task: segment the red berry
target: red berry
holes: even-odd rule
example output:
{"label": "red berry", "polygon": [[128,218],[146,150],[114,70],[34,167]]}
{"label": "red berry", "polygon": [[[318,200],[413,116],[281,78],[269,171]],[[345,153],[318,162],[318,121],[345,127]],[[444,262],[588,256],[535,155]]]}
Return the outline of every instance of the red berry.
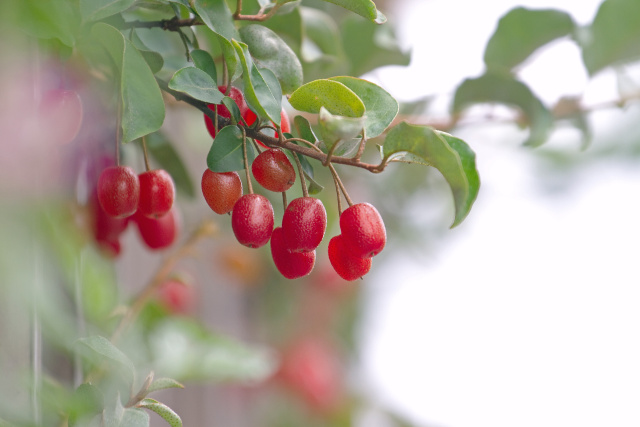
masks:
{"label": "red berry", "polygon": [[50,90],[44,93],[38,109],[38,124],[45,133],[46,137],[55,144],[65,144],[70,142],[75,138],[79,131],[83,117],[83,107],[82,102],[77,92],[70,90],[57,89],[55,90]]}
{"label": "red berry", "polygon": [[372,264],[372,259],[355,257],[347,246],[343,235],[339,235],[332,238],[329,243],[328,250],[328,254],[330,262],[336,272],[344,279],[348,281],[353,281],[363,276],[369,272]]}
{"label": "red berry", "polygon": [[98,197],[100,204],[106,213],[113,217],[126,217],[135,213],[138,207],[140,191],[139,178],[132,168],[125,166],[113,166],[103,170],[98,180],[97,191]]}
{"label": "red berry", "polygon": [[268,190],[276,192],[282,192],[288,190],[295,182],[296,175],[295,170],[284,152],[280,149],[273,148],[265,151],[259,154],[252,163],[252,172],[254,177],[258,183]]}
{"label": "red berry", "polygon": [[184,314],[190,312],[193,308],[195,304],[195,295],[193,286],[184,283],[178,280],[173,279],[165,282],[157,289],[159,301],[169,312],[176,314]]}
{"label": "red berry", "polygon": [[319,199],[311,197],[301,197],[291,201],[284,212],[282,226],[287,247],[293,252],[309,252],[315,250],[323,239],[325,233],[327,222],[327,218],[326,211],[322,203]]}
{"label": "red berry", "polygon": [[246,194],[239,199],[234,206],[232,212],[232,229],[238,241],[243,245],[253,248],[257,248],[266,244],[270,240],[274,225],[274,213],[273,208],[268,199],[261,195],[255,194]]}
{"label": "red berry", "polygon": [[98,200],[97,194],[94,192],[89,201],[90,224],[96,244],[109,255],[114,257],[119,255],[121,249],[119,240],[120,236],[126,229],[130,218],[118,218],[110,216],[105,213]]}
{"label": "red berry", "polygon": [[281,114],[281,129],[283,133],[291,133],[291,127],[290,123],[289,118],[284,109],[282,109]]}
{"label": "red berry", "polygon": [[360,203],[351,206],[344,211],[340,217],[340,227],[345,243],[354,257],[369,258],[378,254],[384,247],[386,243],[386,230],[382,219],[376,208],[368,203]]}
{"label": "red berry", "polygon": [[137,224],[141,237],[146,246],[153,250],[165,249],[174,243],[179,233],[180,227],[180,217],[176,207],[174,206],[164,215],[158,218],[152,218],[139,214],[134,215],[134,219]]}
{"label": "red berry", "polygon": [[[281,111],[281,129],[283,133],[291,133],[291,127],[290,123],[289,118],[284,108]],[[248,126],[251,126],[257,120],[257,116],[253,111],[249,109],[246,114],[243,114],[243,117]],[[258,143],[264,147],[266,147],[266,145],[260,141],[256,140]],[[278,138],[278,132],[275,133],[275,138]],[[275,127],[275,123],[272,123],[274,127]]]}
{"label": "red berry", "polygon": [[308,275],[313,269],[315,262],[315,251],[303,253],[297,253],[289,251],[285,245],[282,227],[278,227],[273,230],[270,242],[272,258],[277,269],[286,279],[294,279]]}
{"label": "red berry", "polygon": [[[231,87],[228,96],[235,101],[239,108],[240,112],[243,117],[250,111],[247,105],[244,97],[241,91],[235,87]],[[231,115],[227,107],[222,104],[209,104],[208,107],[213,111],[217,111],[218,114],[223,117],[229,119]],[[208,131],[214,139],[216,135],[215,128],[213,120],[204,114],[205,123]],[[226,94],[226,86],[218,86],[219,91]]]}
{"label": "red berry", "polygon": [[203,174],[201,184],[203,195],[207,203],[213,211],[219,214],[224,214],[230,212],[235,204],[242,195],[242,183],[237,172],[227,172],[221,173],[213,172],[209,169],[206,169]]}
{"label": "red berry", "polygon": [[159,170],[152,170],[139,174],[140,190],[140,198],[138,208],[138,212],[143,215],[151,217],[160,217],[167,213],[171,208],[173,204],[175,196],[175,189],[173,181],[169,173],[161,169]]}

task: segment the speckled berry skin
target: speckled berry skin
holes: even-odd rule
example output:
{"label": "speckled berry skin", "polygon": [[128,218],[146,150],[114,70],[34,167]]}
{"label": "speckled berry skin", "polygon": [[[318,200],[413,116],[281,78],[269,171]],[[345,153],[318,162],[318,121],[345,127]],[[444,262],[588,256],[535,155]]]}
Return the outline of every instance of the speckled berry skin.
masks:
{"label": "speckled berry skin", "polygon": [[219,173],[206,169],[203,174],[201,181],[201,187],[204,198],[211,209],[218,214],[225,214],[231,211],[238,199],[242,196],[243,190],[241,180],[237,172],[227,172]]}
{"label": "speckled berry skin", "polygon": [[139,175],[140,191],[140,196],[138,208],[138,212],[143,215],[150,217],[159,217],[164,215],[172,208],[175,197],[175,188],[173,180],[168,172],[162,169],[145,171]]}
{"label": "speckled berry skin", "polygon": [[98,200],[105,213],[111,217],[122,218],[130,216],[136,212],[138,207],[140,194],[140,186],[138,176],[131,167],[123,166],[112,166],[103,170],[99,177],[97,187]]}
{"label": "speckled berry skin", "polygon": [[328,250],[329,261],[339,276],[348,281],[352,281],[362,277],[369,272],[372,262],[372,258],[362,258],[354,256],[346,245],[343,235],[339,235],[332,238],[329,243]]}
{"label": "speckled berry skin", "polygon": [[255,194],[246,194],[237,201],[232,211],[232,228],[235,236],[239,243],[247,247],[256,248],[263,246],[269,241],[274,227],[274,213],[273,208],[268,199],[261,195]]}
{"label": "speckled berry skin", "polygon": [[312,271],[315,264],[316,252],[314,251],[303,253],[295,253],[287,249],[284,240],[283,232],[281,227],[277,227],[273,231],[270,242],[271,252],[274,263],[279,272],[287,279],[294,279],[308,275]]}
{"label": "speckled berry skin", "polygon": [[296,175],[294,168],[284,152],[280,149],[269,149],[259,154],[252,163],[252,173],[257,182],[263,187],[268,190],[276,192],[280,192],[287,191],[295,183]]}
{"label": "speckled berry skin", "polygon": [[309,252],[315,250],[321,242],[326,231],[327,219],[326,211],[323,204],[319,199],[312,197],[300,197],[291,201],[284,212],[282,224],[283,232],[287,247],[293,252]]}
{"label": "speckled berry skin", "polygon": [[349,249],[353,256],[363,258],[370,258],[376,255],[382,251],[386,243],[386,230],[382,219],[379,213],[375,207],[368,203],[361,203],[350,206],[340,215],[340,227],[344,240],[345,244]]}

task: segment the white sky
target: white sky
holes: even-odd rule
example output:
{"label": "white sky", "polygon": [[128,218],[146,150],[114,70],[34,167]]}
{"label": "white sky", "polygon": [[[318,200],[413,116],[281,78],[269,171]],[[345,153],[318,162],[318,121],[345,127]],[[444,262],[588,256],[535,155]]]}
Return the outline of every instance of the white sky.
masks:
{"label": "white sky", "polygon": [[[381,266],[366,283],[368,302],[362,338],[362,374],[367,392],[383,406],[390,406],[423,426],[472,427],[495,427],[640,426],[640,290],[637,269],[640,208],[640,167],[607,162],[579,172],[572,190],[555,198],[540,192],[531,155],[503,131],[483,127],[456,132],[476,150],[483,187],[477,203],[466,223],[451,232],[434,262],[417,254],[413,260],[402,256]],[[591,20],[600,1],[496,1],[414,0],[398,18],[403,24],[402,35],[414,45],[414,62],[408,71],[393,66],[375,74],[382,84],[399,98],[415,96],[415,88],[402,88],[400,83],[423,77],[421,92],[449,93],[463,78],[481,74],[483,48],[499,17],[516,4],[569,10],[582,25]],[[521,74],[548,103],[562,94],[586,91],[593,100],[613,98],[611,78],[604,74],[588,85],[576,50],[566,41],[538,58]],[[458,32],[464,27],[467,36],[449,39],[448,22],[454,22]]]}

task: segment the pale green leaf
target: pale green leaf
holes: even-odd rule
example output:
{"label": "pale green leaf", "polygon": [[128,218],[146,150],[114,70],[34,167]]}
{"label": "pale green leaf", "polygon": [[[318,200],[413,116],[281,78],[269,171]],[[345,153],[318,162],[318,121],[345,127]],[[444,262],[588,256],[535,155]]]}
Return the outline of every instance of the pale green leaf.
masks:
{"label": "pale green leaf", "polygon": [[133,378],[134,368],[132,361],[120,350],[105,337],[97,335],[78,339],[76,342],[76,347],[85,355],[94,362],[101,359],[105,359],[125,368],[128,374]]}
{"label": "pale green leaf", "polygon": [[166,405],[153,399],[147,398],[141,401],[137,406],[148,409],[154,412],[164,419],[171,427],[182,427],[182,421],[179,415],[174,411]]}
{"label": "pale green leaf", "polygon": [[333,115],[321,106],[319,117],[319,123],[322,140],[327,151],[339,156],[349,154],[360,142],[360,138],[354,139],[362,134],[365,122],[364,117],[354,118]]}
{"label": "pale green leaf", "polygon": [[184,385],[174,379],[170,378],[162,377],[164,378],[158,378],[154,380],[148,388],[147,392],[150,393],[161,390],[173,388],[178,388],[183,389]]}
{"label": "pale green leaf", "polygon": [[332,114],[349,117],[362,117],[365,112],[365,106],[363,102],[353,91],[343,84],[336,81],[325,79],[320,79],[307,83],[296,90],[291,96],[289,100],[290,104],[297,110],[312,113],[319,113],[322,106]]}
{"label": "pale green leaf", "polygon": [[135,0],[80,0],[79,5],[80,12],[84,22],[95,21],[111,16],[124,11],[130,7],[135,3]]}
{"label": "pale green leaf", "polygon": [[350,10],[363,17],[378,24],[386,23],[386,16],[377,10],[376,6],[373,1],[369,0],[323,0],[338,5],[346,9]]}

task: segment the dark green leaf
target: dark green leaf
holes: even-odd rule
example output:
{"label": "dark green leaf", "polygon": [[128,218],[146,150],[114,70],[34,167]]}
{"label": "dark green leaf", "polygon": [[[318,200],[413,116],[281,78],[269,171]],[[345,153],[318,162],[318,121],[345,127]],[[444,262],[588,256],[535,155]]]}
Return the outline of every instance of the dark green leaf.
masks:
{"label": "dark green leaf", "polygon": [[397,114],[399,109],[398,102],[387,92],[377,85],[365,80],[347,76],[335,77],[329,79],[342,83],[350,89],[361,99],[365,106],[365,126],[367,138],[373,138],[381,134],[390,125]]}
{"label": "dark green leaf", "polygon": [[301,138],[312,143],[319,141],[315,134],[313,130],[309,121],[303,116],[298,115],[294,117],[293,124],[298,133]]}
{"label": "dark green leaf", "polygon": [[457,114],[470,105],[480,103],[499,103],[519,108],[525,115],[529,123],[530,129],[530,136],[524,144],[537,147],[546,141],[553,125],[552,114],[532,92],[526,85],[507,74],[489,72],[483,76],[473,79],[467,79],[457,88],[452,107],[453,113]]}
{"label": "dark green leaf", "polygon": [[153,399],[147,398],[141,401],[137,406],[148,409],[154,412],[164,419],[171,427],[182,427],[182,421],[179,415],[174,411],[166,405]]}
{"label": "dark green leaf", "polygon": [[196,99],[213,104],[220,104],[224,96],[218,89],[216,82],[203,70],[193,67],[186,67],[177,71],[169,82],[169,88],[185,93]]}
{"label": "dark green leaf", "polygon": [[211,78],[213,82],[217,82],[217,72],[214,60],[209,53],[203,50],[199,49],[195,49],[191,51],[191,57],[194,63],[195,67],[207,73]]}
{"label": "dark green leaf", "polygon": [[171,378],[162,377],[164,378],[159,378],[154,380],[148,388],[147,392],[150,393],[161,390],[173,388],[178,388],[182,389],[185,387],[181,383]]}
{"label": "dark green leaf", "polygon": [[132,361],[121,351],[110,342],[107,338],[100,336],[91,336],[89,337],[81,338],[76,341],[76,345],[90,360],[94,362],[98,359],[105,359],[115,363],[125,368],[133,380],[134,368]]}
{"label": "dark green leaf", "polygon": [[300,7],[294,9],[291,13],[285,14],[277,14],[261,24],[276,32],[289,46],[296,54],[300,54],[300,48],[302,41],[302,24],[300,14]]}
{"label": "dark green leaf", "polygon": [[153,159],[159,166],[167,171],[171,176],[178,190],[189,197],[195,197],[195,190],[193,182],[188,169],[179,154],[170,142],[166,139],[165,135],[159,132],[155,132],[147,137],[146,142],[149,153]]}
{"label": "dark green leaf", "polygon": [[270,120],[279,126],[281,119],[281,110],[282,94],[278,82],[269,76],[268,70],[263,74],[253,63],[247,45],[234,40],[233,44],[242,64],[244,72],[244,83],[245,97],[248,105],[259,117]]}
{"label": "dark green leaf", "polygon": [[408,153],[415,158],[421,159],[423,163],[434,167],[440,171],[448,183],[452,191],[455,205],[455,217],[452,227],[459,225],[468,214],[476,198],[479,188],[478,174],[475,165],[475,155],[464,142],[450,135],[436,131],[429,126],[413,125],[403,122],[390,129],[383,145],[383,154],[385,162],[401,157]]}
{"label": "dark green leaf", "polygon": [[350,10],[363,17],[378,24],[386,23],[386,17],[379,11],[377,9],[373,1],[369,0],[323,0],[338,5],[346,9]]}
{"label": "dark green leaf", "polygon": [[80,0],[79,7],[84,22],[97,21],[124,11],[130,7],[135,3],[135,0]]}
{"label": "dark green leaf", "polygon": [[608,66],[640,59],[640,3],[636,0],[606,0],[601,4],[594,20],[590,27],[588,36],[583,44],[583,60],[588,71],[592,75]]}
{"label": "dark green leaf", "polygon": [[571,34],[575,30],[575,25],[570,15],[564,12],[552,9],[534,10],[519,7],[511,10],[499,20],[497,28],[487,44],[484,56],[484,60],[488,68],[506,69],[510,70],[522,62],[540,47],[554,40]]}
{"label": "dark green leaf", "polygon": [[256,65],[261,68],[264,67],[270,69],[277,77],[282,89],[283,93],[288,94],[292,92],[303,83],[302,66],[297,56],[291,48],[273,31],[261,25],[251,24],[240,29],[240,35],[242,39],[247,45]]}
{"label": "dark green leaf", "polygon": [[[216,136],[213,142],[207,157],[207,165],[210,170],[214,172],[227,172],[244,170],[243,143],[243,136],[241,130],[236,126],[227,126],[220,130]],[[252,144],[247,143],[247,152],[249,165],[254,160],[255,154],[253,150]]]}
{"label": "dark green leaf", "polygon": [[155,131],[159,129],[164,121],[165,111],[164,102],[160,89],[150,68],[138,50],[115,28],[103,23],[96,23],[92,29],[92,35],[106,48],[115,64],[119,79],[119,89],[122,106],[122,121],[123,141],[128,142]]}
{"label": "dark green leaf", "polygon": [[235,101],[231,97],[225,96],[222,101],[222,102],[229,111],[232,124],[236,124],[241,122],[241,113],[238,106]]}
{"label": "dark green leaf", "polygon": [[319,113],[322,106],[332,114],[348,117],[362,117],[365,112],[365,106],[363,102],[353,91],[343,84],[336,81],[325,79],[320,79],[307,83],[296,90],[289,99],[290,104],[297,110],[313,113]]}

